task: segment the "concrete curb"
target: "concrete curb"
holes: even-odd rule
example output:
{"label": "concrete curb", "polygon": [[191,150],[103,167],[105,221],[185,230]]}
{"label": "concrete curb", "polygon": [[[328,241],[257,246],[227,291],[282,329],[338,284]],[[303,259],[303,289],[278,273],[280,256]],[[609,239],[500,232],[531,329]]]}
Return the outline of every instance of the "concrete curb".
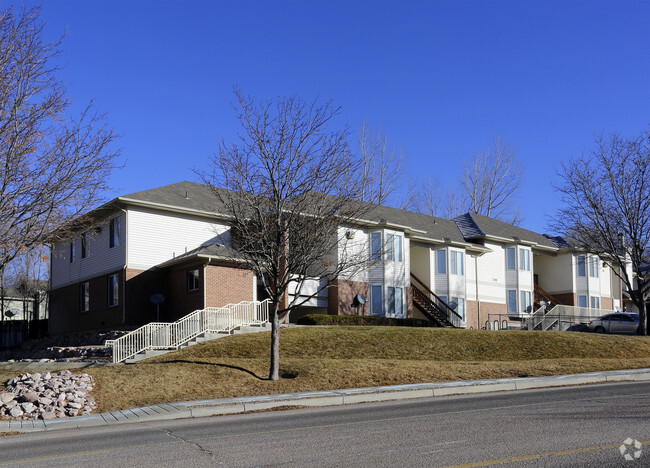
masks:
{"label": "concrete curb", "polygon": [[627,381],[650,381],[650,369],[597,372],[546,377],[518,378],[414,384],[325,391],[212,400],[180,402],[71,418],[47,421],[0,421],[0,432],[28,432],[138,423],[156,421],[234,414],[283,407],[308,407],[342,405],[355,403],[376,402],[406,399],[529,389]]}

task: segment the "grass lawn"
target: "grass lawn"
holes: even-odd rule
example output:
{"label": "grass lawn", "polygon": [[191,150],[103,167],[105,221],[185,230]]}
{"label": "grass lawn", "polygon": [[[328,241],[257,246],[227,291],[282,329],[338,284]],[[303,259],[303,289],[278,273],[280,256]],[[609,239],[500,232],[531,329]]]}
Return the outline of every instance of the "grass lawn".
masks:
{"label": "grass lawn", "polygon": [[[632,368],[650,368],[650,337],[601,335],[584,333],[513,331],[504,332],[432,328],[335,326],[331,327],[303,327],[282,329],[280,367],[283,378],[277,382],[266,381],[269,366],[270,332],[232,336],[204,343],[132,365],[108,366],[84,370],[95,377],[96,385],[93,394],[98,404],[98,412],[176,401],[223,398],[281,393],[413,383],[512,377],[541,376]],[[0,376],[3,381],[14,376],[18,372],[4,371]]]}

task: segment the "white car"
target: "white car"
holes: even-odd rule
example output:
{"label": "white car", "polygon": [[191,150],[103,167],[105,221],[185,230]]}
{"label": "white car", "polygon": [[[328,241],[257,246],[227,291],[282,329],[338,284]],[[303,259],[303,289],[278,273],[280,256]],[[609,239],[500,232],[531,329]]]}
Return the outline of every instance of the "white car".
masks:
{"label": "white car", "polygon": [[612,313],[600,317],[589,322],[588,326],[590,330],[599,333],[615,333],[638,334],[640,323],[639,314],[617,313]]}

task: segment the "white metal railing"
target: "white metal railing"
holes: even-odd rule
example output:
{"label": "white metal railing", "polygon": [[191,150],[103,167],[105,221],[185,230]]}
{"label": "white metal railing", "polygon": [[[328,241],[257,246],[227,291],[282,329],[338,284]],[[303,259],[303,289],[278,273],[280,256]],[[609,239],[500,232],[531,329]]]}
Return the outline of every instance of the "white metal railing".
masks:
{"label": "white metal railing", "polygon": [[139,353],[151,349],[177,349],[194,338],[205,333],[229,332],[237,327],[251,325],[262,324],[268,322],[268,309],[269,299],[262,301],[247,301],[236,304],[229,304],[223,307],[197,310],[172,323],[149,323],[117,339],[107,341],[105,346],[112,346],[113,352],[113,362],[118,363],[130,358]]}

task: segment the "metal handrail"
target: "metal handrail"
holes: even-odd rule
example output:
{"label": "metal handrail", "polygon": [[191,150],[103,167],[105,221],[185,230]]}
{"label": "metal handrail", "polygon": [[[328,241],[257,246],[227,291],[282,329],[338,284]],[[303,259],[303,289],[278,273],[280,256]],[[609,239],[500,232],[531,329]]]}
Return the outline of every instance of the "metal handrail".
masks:
{"label": "metal handrail", "polygon": [[[460,327],[463,321],[463,318],[443,300],[427,287],[425,283],[412,273],[409,273],[411,277],[422,286],[425,291],[419,291],[419,289],[416,285],[414,288],[414,295],[417,294],[415,291],[421,292],[426,298],[441,310],[441,312],[446,314],[448,322],[455,327]],[[424,292],[434,297],[435,301],[428,297]]]}
{"label": "metal handrail", "polygon": [[162,323],[156,322],[145,325],[117,339],[108,341],[106,345],[112,345],[114,363],[122,362],[144,351],[155,349],[177,349],[196,337],[205,333],[212,333],[229,332],[238,327],[250,325],[262,324],[268,322],[268,304],[271,302],[267,299],[263,301],[246,301],[236,304],[229,304],[223,307],[197,310],[172,323]]}

